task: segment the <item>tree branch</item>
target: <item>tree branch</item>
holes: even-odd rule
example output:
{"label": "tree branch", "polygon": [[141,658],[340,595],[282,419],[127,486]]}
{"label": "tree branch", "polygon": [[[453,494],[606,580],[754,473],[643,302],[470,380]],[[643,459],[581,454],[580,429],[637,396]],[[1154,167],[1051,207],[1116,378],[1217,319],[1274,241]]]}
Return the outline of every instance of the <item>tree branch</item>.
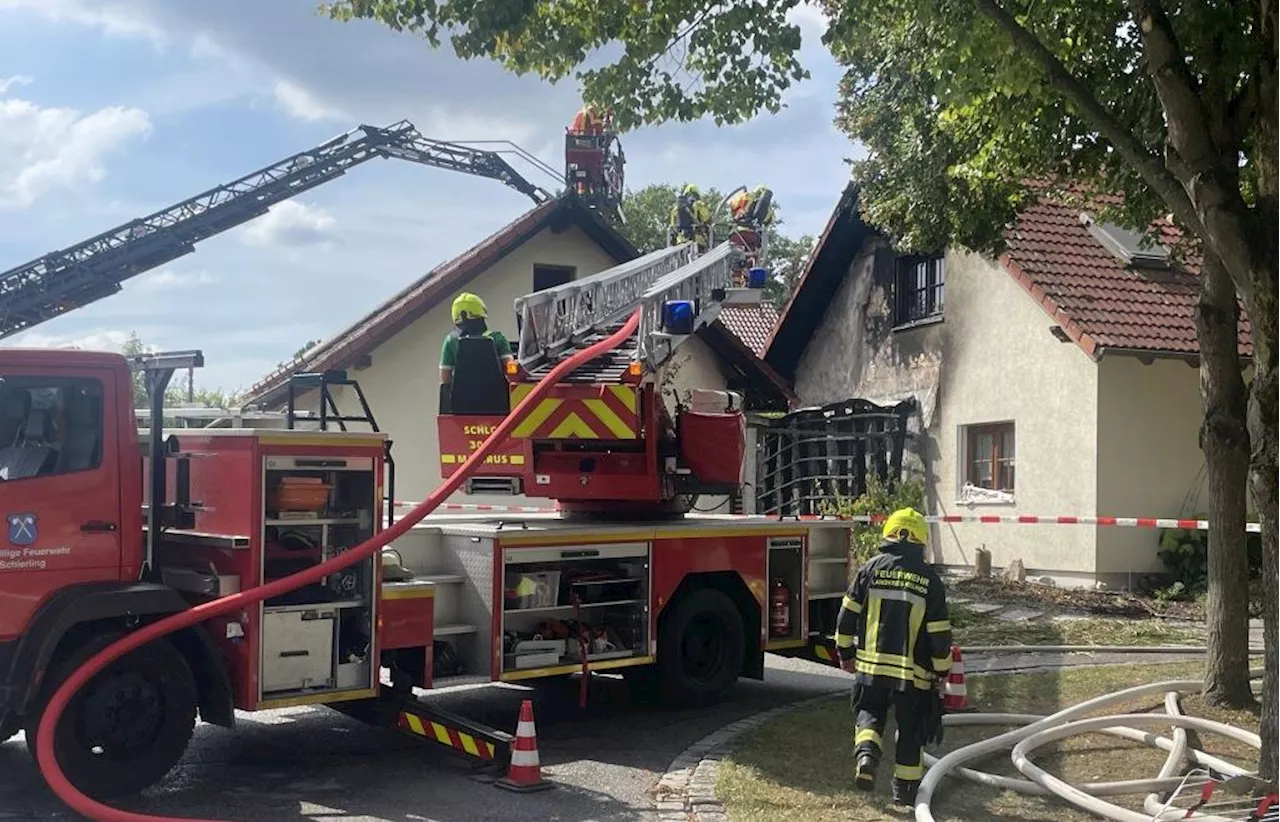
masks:
{"label": "tree branch", "polygon": [[1265,259],[1253,228],[1255,221],[1240,192],[1237,147],[1218,145],[1214,140],[1209,109],[1200,95],[1168,16],[1159,0],[1128,0],[1143,41],[1147,67],[1164,110],[1169,145],[1178,156],[1180,167],[1178,174],[1201,224],[1207,229],[1201,236],[1228,269],[1239,293],[1248,301],[1254,289],[1254,279],[1259,271],[1275,270],[1275,258]]}
{"label": "tree branch", "polygon": [[1038,38],[1024,27],[996,0],[975,0],[976,7],[1009,36],[1015,45],[1047,74],[1050,85],[1059,91],[1076,109],[1082,118],[1098,131],[1165,201],[1179,221],[1196,233],[1203,236],[1204,226],[1187,192],[1159,157],[1150,150],[1110,112],[1093,95]]}

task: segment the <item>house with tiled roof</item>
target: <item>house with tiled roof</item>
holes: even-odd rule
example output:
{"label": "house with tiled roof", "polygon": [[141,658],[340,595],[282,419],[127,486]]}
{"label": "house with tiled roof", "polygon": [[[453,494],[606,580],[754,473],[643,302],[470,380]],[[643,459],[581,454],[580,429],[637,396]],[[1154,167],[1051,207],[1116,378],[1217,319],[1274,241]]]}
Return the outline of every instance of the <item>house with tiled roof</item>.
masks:
{"label": "house with tiled roof", "polygon": [[[517,340],[514,306],[515,298],[587,276],[634,258],[638,252],[622,235],[575,197],[567,196],[544,202],[453,259],[439,265],[369,311],[356,322],[265,376],[249,391],[249,403],[274,411],[286,405],[290,378],[294,374],[344,370],[358,382],[381,429],[389,433],[397,466],[397,499],[421,500],[440,483],[436,422],[439,405],[438,366],[442,342],[453,326],[450,314],[452,299],[463,290],[480,294],[489,308],[489,326]],[[693,387],[740,390],[746,395],[749,407],[785,409],[791,397],[785,381],[763,362],[757,350],[719,321],[699,331],[697,338],[681,348],[669,387],[674,392]],[[357,397],[345,387],[331,389],[342,415],[360,415]],[[312,392],[297,399],[299,409],[318,409],[319,397]],[[522,504],[525,498],[470,498],[469,502]],[[759,326],[753,326],[752,343],[759,343]]]}
{"label": "house with tiled roof", "polygon": [[[1197,443],[1201,412],[1195,322],[1199,267],[1194,257],[1177,261],[1164,244],[1148,249],[1136,236],[1069,205],[1043,198],[1024,210],[1007,232],[998,259],[955,248],[931,255],[902,255],[859,217],[855,187],[843,194],[766,346],[766,361],[789,381],[804,406],[863,399],[880,404],[914,400],[912,453],[925,484],[929,514],[957,514],[1178,517],[1205,510],[1204,459]],[[955,568],[971,567],[978,549],[987,548],[997,569],[1020,559],[1031,577],[1049,577],[1062,584],[1130,585],[1138,575],[1161,571],[1155,529],[1057,525],[948,524],[933,526],[934,561]],[[1240,357],[1252,354],[1247,321],[1238,332]]]}

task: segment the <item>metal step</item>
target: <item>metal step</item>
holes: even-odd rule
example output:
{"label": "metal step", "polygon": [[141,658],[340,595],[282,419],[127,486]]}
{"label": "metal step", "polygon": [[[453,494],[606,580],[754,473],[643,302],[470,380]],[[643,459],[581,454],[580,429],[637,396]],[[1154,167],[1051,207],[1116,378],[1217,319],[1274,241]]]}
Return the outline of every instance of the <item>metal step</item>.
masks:
{"label": "metal step", "polygon": [[478,628],[474,625],[458,623],[440,624],[434,626],[434,633],[435,637],[463,635],[478,633]]}

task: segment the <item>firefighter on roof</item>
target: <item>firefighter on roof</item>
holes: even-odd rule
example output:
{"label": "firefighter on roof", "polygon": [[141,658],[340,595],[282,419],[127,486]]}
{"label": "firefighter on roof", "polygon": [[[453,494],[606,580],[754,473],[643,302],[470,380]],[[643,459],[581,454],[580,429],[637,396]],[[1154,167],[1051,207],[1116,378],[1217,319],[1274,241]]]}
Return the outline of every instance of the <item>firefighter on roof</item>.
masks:
{"label": "firefighter on roof", "polygon": [[691,241],[696,242],[700,252],[707,251],[712,216],[711,211],[703,199],[700,190],[692,184],[686,184],[682,189],[671,212],[670,219],[670,243],[674,245]]}
{"label": "firefighter on roof", "polygon": [[923,774],[922,746],[940,734],[941,698],[938,688],[952,665],[952,637],[944,586],[937,572],[927,563],[924,553],[929,528],[922,514],[909,507],[894,512],[883,525],[881,551],[859,569],[843,600],[834,637],[841,668],[854,674],[855,746],[855,787],[873,791],[876,771],[883,748],[882,735],[890,708],[894,709],[898,727],[892,792],[894,804],[912,806]]}
{"label": "firefighter on roof", "polygon": [[507,362],[513,359],[510,344],[502,332],[487,329],[487,309],[482,299],[475,294],[464,292],[456,297],[452,305],[452,317],[455,327],[445,339],[442,348],[440,364],[440,379],[442,383],[451,383],[457,359],[458,340],[463,337],[483,337],[493,340],[495,350],[504,368]]}

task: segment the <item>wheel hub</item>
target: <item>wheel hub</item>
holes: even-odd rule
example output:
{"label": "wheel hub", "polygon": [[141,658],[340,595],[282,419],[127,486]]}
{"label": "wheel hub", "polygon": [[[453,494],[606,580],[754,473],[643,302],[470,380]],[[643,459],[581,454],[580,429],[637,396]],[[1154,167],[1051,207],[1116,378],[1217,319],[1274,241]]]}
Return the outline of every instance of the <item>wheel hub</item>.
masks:
{"label": "wheel hub", "polygon": [[106,754],[150,745],[158,735],[163,717],[163,698],[156,684],[138,674],[125,672],[111,676],[101,683],[86,700],[83,713],[85,741],[98,753]]}
{"label": "wheel hub", "polygon": [[704,617],[696,621],[685,635],[682,657],[685,663],[686,672],[692,679],[705,680],[714,676],[724,664],[724,658],[726,653],[724,636],[725,632],[724,627],[719,620]]}

